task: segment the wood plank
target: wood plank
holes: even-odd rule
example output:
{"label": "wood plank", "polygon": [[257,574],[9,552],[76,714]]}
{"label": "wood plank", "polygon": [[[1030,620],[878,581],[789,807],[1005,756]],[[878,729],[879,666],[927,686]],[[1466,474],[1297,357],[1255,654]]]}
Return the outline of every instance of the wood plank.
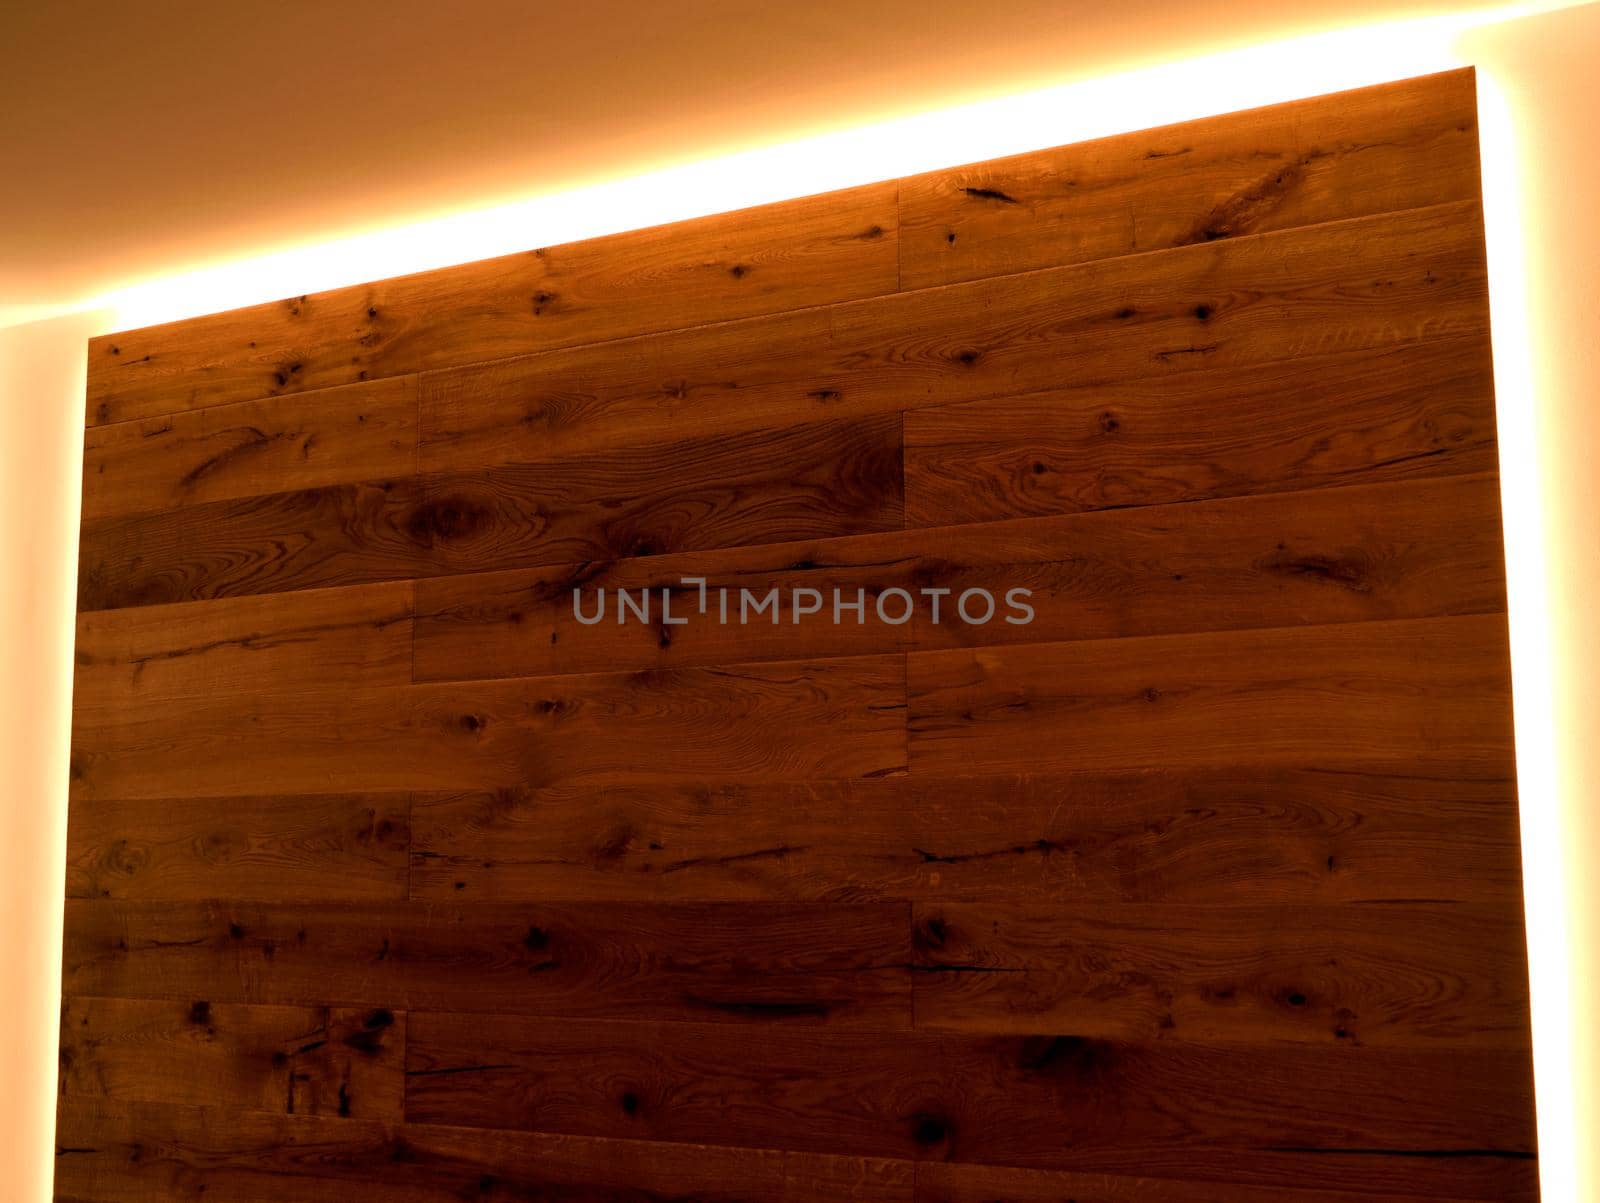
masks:
{"label": "wood plank", "polygon": [[[1498,479],[1487,474],[971,525],[769,546],[438,578],[417,583],[413,668],[417,680],[451,680],[735,663],[753,660],[1069,640],[1502,611],[1505,604]],[[969,589],[985,590],[996,606],[987,622],[966,622],[960,606]],[[781,608],[751,619],[745,608],[777,589]],[[802,589],[821,611],[795,622],[793,609]],[[1011,590],[1021,588],[1032,618],[1006,601]],[[967,607],[974,620],[987,614],[982,592]],[[912,618],[902,626],[894,621],[914,602]],[[636,609],[623,610],[618,593],[625,590]],[[865,604],[862,615],[835,605]],[[884,595],[901,588],[909,599]]]}
{"label": "wood plank", "polygon": [[235,404],[89,428],[85,437],[83,519],[174,509],[207,502],[414,474],[416,467],[418,377],[412,375],[354,386]]}
{"label": "wood plank", "polygon": [[412,583],[391,582],[355,587],[82,612],[77,617],[73,700],[78,707],[138,706],[162,699],[213,697],[243,690],[311,690],[335,680],[345,687],[401,685],[412,681]]}
{"label": "wood plank", "polygon": [[1263,1044],[1351,1044],[1370,1047],[1530,1048],[1526,959],[1521,908],[1428,902],[1277,906],[1198,906],[1192,903],[1062,907],[1029,903],[925,904],[916,910],[916,1024],[919,1029],[1018,1034],[1067,1031],[1099,1039]]}
{"label": "wood plank", "polygon": [[406,1116],[418,1122],[764,1147],[778,1142],[795,1150],[1071,1169],[1092,1163],[1097,1152],[1152,1146],[1185,1151],[1200,1162],[1211,1147],[1407,1150],[1469,1149],[1524,1153],[1532,1146],[1531,1073],[1526,1053],[1485,1049],[1415,1050],[1305,1047],[1227,1048],[1172,1042],[1143,1047],[1071,1036],[981,1037],[905,1034],[890,1042],[866,1033],[681,1024],[571,1022],[559,1026],[515,1017],[418,1013],[408,1017]]}
{"label": "wood plank", "polygon": [[[1249,1186],[1234,1182],[1209,1182],[1156,1177],[1074,1173],[930,1162],[918,1164],[916,1203],[1084,1203],[1339,1203],[1467,1203],[1468,1197],[1460,1194],[1451,1200],[1420,1193],[1392,1191],[1349,1193],[1346,1189],[1328,1190],[1275,1186]],[[1538,1196],[1529,1170],[1516,1193],[1504,1193],[1504,1175],[1465,1186],[1478,1186],[1492,1193],[1474,1194],[1471,1199],[1532,1202]]]}
{"label": "wood plank", "polygon": [[533,351],[878,295],[897,287],[895,184],[890,182],[420,273],[93,339],[90,343],[87,425],[94,426],[518,355]]}
{"label": "wood plank", "polygon": [[900,420],[889,415],[615,450],[606,454],[512,465],[428,481],[426,506],[417,523],[431,535],[430,573],[469,572],[827,537],[900,528],[903,523]]}
{"label": "wood plank", "polygon": [[66,896],[147,900],[250,899],[303,902],[360,899],[404,899],[408,893],[409,801],[407,795],[326,795],[290,797],[74,801],[68,812]]}
{"label": "wood plank", "polygon": [[1474,72],[1465,69],[1003,158],[903,179],[899,190],[901,286],[917,288],[1468,199],[1480,195]]}
{"label": "wood plank", "polygon": [[140,998],[207,998],[227,1002],[340,1005],[585,1017],[691,1019],[725,1024],[822,1025],[892,1030],[910,1027],[910,915],[904,903],[638,904],[601,902],[448,906],[358,903],[330,907],[228,900],[194,903],[68,902],[64,980],[67,993]]}
{"label": "wood plank", "polygon": [[907,524],[915,527],[975,522],[1459,473],[1495,472],[1497,461],[1492,373],[1488,339],[1478,336],[1339,354],[1228,371],[1197,370],[1177,375],[1096,382],[1037,394],[916,410],[905,415]]}
{"label": "wood plank", "polygon": [[1077,905],[1127,902],[1296,903],[1432,899],[1499,903],[1514,912],[1521,904],[1520,854],[1514,781],[1411,765],[1385,772],[1331,765],[1324,769],[1261,768],[945,779],[903,778],[804,785],[722,786],[573,786],[418,797],[413,806],[412,891],[417,898],[498,901],[597,899],[649,901],[799,899],[1035,900]]}
{"label": "wood plank", "polygon": [[342,485],[203,504],[161,513],[122,516],[86,521],[82,526],[78,566],[78,610],[85,611],[168,604],[193,600],[402,580],[426,574],[430,563],[426,534],[415,527],[425,499],[416,479]]}
{"label": "wood plank", "polygon": [[70,997],[63,1002],[60,1087],[62,1098],[169,1102],[246,1111],[398,1120],[402,1112],[405,1019],[383,1008],[357,1011],[326,1007],[237,1006],[207,1002]]}
{"label": "wood plank", "polygon": [[88,610],[364,583],[430,575],[844,535],[902,527],[900,420],[894,414],[785,430],[766,430],[386,484],[344,485],[86,523],[80,551],[79,608]]}
{"label": "wood plank", "polygon": [[591,781],[762,782],[863,777],[903,772],[906,757],[904,663],[898,655],[634,673],[306,693],[236,693],[212,699],[178,699],[138,708],[75,709],[71,798],[144,798],[366,791],[451,790]]}
{"label": "wood plank", "polygon": [[490,464],[680,439],[688,432],[727,432],[1177,373],[1200,366],[1218,370],[1445,337],[1481,336],[1488,326],[1481,212],[1475,200],[977,282],[428,374],[422,381],[420,458],[424,471],[471,470]]}
{"label": "wood plank", "polygon": [[912,774],[1071,770],[1240,763],[1306,764],[1326,764],[1352,758],[1417,763],[1451,760],[1509,773],[1512,757],[1509,657],[1504,616],[1487,615],[922,653],[908,657],[909,764]]}
{"label": "wood plank", "polygon": [[912,1203],[910,1163],[809,1154],[406,1124],[247,1114],[224,1118],[208,1110],[143,1104],[103,1105],[67,1101],[61,1109],[57,1146],[56,1198],[84,1203],[168,1203],[176,1199],[239,1203],[288,1198],[303,1203],[459,1203],[466,1198],[548,1200],[563,1203],[703,1203]]}

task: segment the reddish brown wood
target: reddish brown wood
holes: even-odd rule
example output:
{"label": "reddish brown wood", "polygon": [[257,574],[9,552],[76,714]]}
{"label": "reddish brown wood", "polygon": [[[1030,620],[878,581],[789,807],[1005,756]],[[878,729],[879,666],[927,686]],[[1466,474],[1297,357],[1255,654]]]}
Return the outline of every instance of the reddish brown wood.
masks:
{"label": "reddish brown wood", "polygon": [[[1538,1193],[1502,535],[1473,75],[1457,71],[320,294],[94,341],[90,354],[69,817],[57,1199],[87,1203],[527,1203],[1535,1203]],[[962,617],[972,589],[996,597],[994,616]],[[913,607],[903,624],[877,616],[900,590]],[[620,590],[648,614],[617,618]],[[742,598],[777,604],[740,622]]]}
{"label": "reddish brown wood", "polygon": [[703,1020],[731,1024],[833,1026],[896,1030],[910,1027],[911,951],[909,908],[903,903],[674,904],[662,905],[599,902],[444,906],[349,902],[338,906],[228,902],[73,902],[68,903],[64,987],[68,993],[144,999],[182,999],[200,995],[229,1002],[309,1004],[314,1001],[354,1006],[637,1019]]}

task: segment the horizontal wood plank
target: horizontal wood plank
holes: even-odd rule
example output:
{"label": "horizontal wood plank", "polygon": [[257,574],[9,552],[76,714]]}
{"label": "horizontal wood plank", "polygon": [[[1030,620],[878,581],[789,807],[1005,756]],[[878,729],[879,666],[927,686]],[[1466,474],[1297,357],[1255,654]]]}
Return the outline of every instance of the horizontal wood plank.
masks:
{"label": "horizontal wood plank", "polygon": [[416,520],[431,540],[430,574],[470,572],[828,537],[901,528],[903,524],[900,420],[890,413],[854,420],[623,449],[599,455],[497,467],[479,473],[428,480],[425,510]]}
{"label": "horizontal wood plank", "polygon": [[308,693],[237,693],[213,699],[177,699],[136,709],[115,706],[75,711],[70,793],[74,800],[372,791],[440,790],[550,784],[562,781],[785,781],[865,777],[903,772],[906,756],[904,662],[898,655],[651,672]]}
{"label": "horizontal wood plank", "polygon": [[908,657],[909,767],[916,776],[982,771],[1042,771],[1244,763],[1304,764],[1325,764],[1353,758],[1414,763],[1451,759],[1509,773],[1512,760],[1509,656],[1504,615],[1461,617],[924,653]]}
{"label": "horizontal wood plank", "polygon": [[1476,102],[1472,71],[1466,69],[1008,157],[903,179],[899,191],[901,286],[916,288],[1474,198],[1479,194]]}
{"label": "horizontal wood plank", "polygon": [[1447,1198],[1423,1192],[1430,1182],[1409,1183],[1416,1191],[1400,1186],[1373,1192],[1346,1178],[1330,1191],[1298,1185],[1242,1185],[1237,1182],[1046,1171],[925,1161],[917,1166],[917,1203],[1108,1203],[1431,1203],[1475,1203],[1480,1200],[1502,1200],[1506,1203],[1531,1203],[1538,1196],[1531,1162],[1525,1169],[1512,1162],[1513,1173],[1478,1162],[1478,1177],[1453,1184],[1461,1189],[1486,1192]]}
{"label": "horizontal wood plank", "polygon": [[89,428],[85,437],[83,516],[84,520],[181,508],[206,502],[410,475],[416,471],[418,382],[414,374],[355,386],[235,404]]}
{"label": "horizontal wood plank", "polygon": [[80,551],[79,609],[90,610],[365,583],[441,574],[814,538],[893,529],[903,526],[900,420],[893,414],[786,430],[742,433],[596,455],[380,484],[341,485],[86,523]]}
{"label": "horizontal wood plank", "polygon": [[[1505,609],[1498,479],[1483,475],[950,527],[768,546],[437,578],[417,582],[413,671],[423,681],[737,663],[751,660],[997,645],[1488,612]],[[775,589],[780,603],[763,614],[751,610]],[[815,603],[819,612],[796,619],[794,610]]]}
{"label": "horizontal wood plank", "polygon": [[1313,1149],[1471,1149],[1523,1153],[1532,1146],[1530,1065],[1526,1053],[1486,1049],[1222,1048],[1167,1042],[1144,1047],[1074,1036],[982,1037],[905,1034],[893,1040],[826,1030],[575,1022],[557,1026],[515,1017],[421,1013],[408,1017],[406,1116],[412,1121],[701,1143],[784,1147],[835,1153],[1077,1169],[1103,1150],[1145,1145],[1184,1148],[1199,1162],[1211,1147],[1244,1144]]}
{"label": "horizontal wood plank", "polygon": [[409,801],[407,795],[322,795],[297,797],[207,798],[77,801],[69,808],[66,896],[147,900],[250,899],[303,902],[360,899],[403,899],[408,895]]}
{"label": "horizontal wood plank", "polygon": [[685,434],[754,429],[1183,372],[1199,367],[1219,370],[1437,338],[1481,336],[1487,328],[1482,213],[1475,200],[977,282],[428,374],[422,379],[420,463],[425,471],[480,469],[488,465],[685,438]]}
{"label": "horizontal wood plank", "polygon": [[345,688],[408,684],[412,679],[412,585],[406,581],[362,586],[83,612],[77,616],[74,686],[74,704],[85,709],[116,705],[134,707],[164,699],[209,697],[240,691],[316,689],[335,679]]}
{"label": "horizontal wood plank", "polygon": [[239,1203],[288,1198],[300,1203],[459,1203],[466,1198],[546,1200],[581,1203],[912,1203],[912,1165],[904,1162],[813,1154],[376,1122],[241,1113],[229,1118],[205,1109],[143,1104],[93,1104],[64,1101],[57,1132],[56,1199],[78,1203],[169,1203],[176,1199]]}
{"label": "horizontal wood plank", "polygon": [[195,903],[69,902],[64,973],[66,992],[134,998],[190,998],[252,1003],[320,1003],[567,1017],[653,1018],[767,1026],[782,1024],[853,1026],[888,1031],[910,1027],[910,915],[903,903],[734,905],[713,903],[660,906],[604,902],[449,906],[353,903],[329,907],[225,901]]}
{"label": "horizontal wood plank", "polygon": [[497,258],[91,339],[87,424],[94,426],[518,355],[538,350],[876,295],[897,287],[895,185],[891,182]]}
{"label": "horizontal wood plank", "polygon": [[1497,455],[1491,362],[1486,337],[1408,344],[1226,371],[1201,369],[1177,375],[1099,382],[1032,395],[913,410],[905,415],[905,483],[908,526],[968,523],[1452,474],[1496,471]]}
{"label": "horizontal wood plank", "polygon": [[427,574],[431,561],[426,530],[418,530],[417,519],[426,506],[420,481],[409,479],[342,485],[202,504],[175,510],[86,521],[81,530],[78,566],[78,608],[80,612],[402,580]]}
{"label": "horizontal wood plank", "polygon": [[1273,907],[1161,905],[1060,908],[1036,903],[922,904],[916,910],[916,1022],[917,1028],[1025,1035],[1064,1031],[1102,1039],[1257,1044],[1294,1043],[1400,1047],[1529,1048],[1527,973],[1519,908],[1410,902]]}
{"label": "horizontal wood plank", "polygon": [[60,1087],[62,1098],[169,1102],[244,1111],[399,1120],[402,1106],[404,1059],[404,1016],[382,1009],[351,1010],[327,1007],[237,1006],[205,1000],[167,1001],[114,998],[69,997],[63,1002]]}
{"label": "horizontal wood plank", "polygon": [[412,811],[412,892],[417,899],[499,901],[593,899],[652,901],[801,899],[1036,900],[1065,904],[1358,902],[1423,898],[1521,905],[1520,847],[1513,779],[1407,765],[1388,770],[1255,768],[976,778],[903,778],[806,785],[724,786],[572,786],[417,797]]}

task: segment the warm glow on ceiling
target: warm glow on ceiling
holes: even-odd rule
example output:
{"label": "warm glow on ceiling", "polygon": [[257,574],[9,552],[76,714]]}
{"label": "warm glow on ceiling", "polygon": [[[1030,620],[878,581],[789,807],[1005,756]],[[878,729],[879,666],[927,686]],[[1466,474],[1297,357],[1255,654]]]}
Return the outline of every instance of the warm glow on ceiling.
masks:
{"label": "warm glow on ceiling", "polygon": [[383,229],[135,285],[98,298],[84,307],[109,309],[116,330],[155,324],[265,301],[803,196],[945,167],[1328,93],[1462,66],[1456,43],[1468,31],[1561,5],[1538,3],[1338,31],[1208,55],[1197,47],[1181,59],[1130,72],[853,129],[501,206],[446,214],[421,222]]}

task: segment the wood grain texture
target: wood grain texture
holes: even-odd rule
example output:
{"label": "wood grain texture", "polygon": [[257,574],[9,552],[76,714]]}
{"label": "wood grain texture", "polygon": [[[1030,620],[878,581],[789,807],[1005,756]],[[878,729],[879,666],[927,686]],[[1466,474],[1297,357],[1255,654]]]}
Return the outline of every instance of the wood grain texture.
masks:
{"label": "wood grain texture", "polygon": [[163,700],[212,697],[239,691],[316,689],[333,678],[344,687],[408,684],[412,678],[412,635],[413,585],[408,581],[367,586],[85,612],[77,620],[73,701],[81,710],[116,705],[132,707]]}
{"label": "wood grain texture", "polygon": [[910,924],[906,904],[692,904],[570,903],[423,907],[353,902],[335,907],[240,902],[136,903],[69,901],[64,974],[67,992],[143,999],[206,996],[214,1000],[255,1003],[308,1003],[574,1016],[901,1029],[910,1027]]}
{"label": "wood grain texture", "polygon": [[88,428],[85,438],[83,516],[87,520],[127,514],[158,512],[207,502],[356,482],[373,477],[402,477],[416,472],[418,381],[414,375],[347,387],[228,405]]}
{"label": "wood grain texture", "polygon": [[1187,1148],[1200,1161],[1209,1147],[1249,1144],[1314,1149],[1491,1149],[1515,1155],[1532,1147],[1530,1063],[1525,1052],[1335,1048],[1217,1048],[1190,1042],[1139,1046],[1067,1035],[979,1037],[908,1034],[889,1042],[872,1035],[684,1024],[545,1024],[518,1017],[424,1013],[408,1016],[406,1117],[414,1121],[693,1142],[714,1131],[725,1144],[786,1147],[849,1154],[1063,1168],[1092,1164],[1096,1151],[1144,1144]]}
{"label": "wood grain texture", "polygon": [[1034,904],[927,904],[916,908],[916,1020],[918,1028],[1020,1034],[1066,1031],[1094,1038],[1149,1042],[1352,1044],[1356,1046],[1526,1048],[1529,1042],[1527,976],[1522,919],[1516,908],[1406,902],[1357,906],[1223,907],[1163,904],[1072,908]]}
{"label": "wood grain texture", "polygon": [[[1295,1189],[1287,1196],[1281,1186],[1250,1186],[1232,1182],[1200,1182],[1167,1178],[1012,1169],[1005,1167],[923,1162],[917,1166],[917,1203],[1155,1203],[1274,1203],[1289,1196],[1302,1203],[1421,1203],[1425,1200],[1453,1203],[1437,1195],[1387,1189],[1377,1192],[1346,1193],[1355,1184],[1346,1178],[1335,1190]],[[1503,1198],[1509,1201],[1534,1197],[1530,1170]]]}
{"label": "wood grain texture", "polygon": [[687,432],[751,429],[1190,371],[1229,368],[1455,336],[1481,336],[1488,327],[1481,208],[1474,200],[1007,277],[564,351],[426,375],[422,381],[420,458],[425,470],[440,471],[682,437]]}
{"label": "wood grain texture", "polygon": [[1476,108],[1472,71],[1464,70],[1324,97],[1030,153],[905,179],[899,188],[901,287],[916,288],[1216,240],[1477,197],[1479,189]]}
{"label": "wood grain texture", "polygon": [[158,513],[121,516],[84,522],[81,534],[78,569],[79,612],[402,580],[427,574],[431,562],[426,531],[418,531],[416,520],[425,507],[425,491],[416,477],[295,491],[203,504]]}
{"label": "wood grain texture", "polygon": [[667,446],[641,445],[599,455],[497,467],[480,473],[428,480],[425,510],[414,524],[429,534],[432,573],[468,572],[817,538],[900,528],[903,523],[900,420],[894,414],[682,442]]}
{"label": "wood grain texture", "polygon": [[834,302],[891,291],[897,282],[895,185],[891,182],[392,279],[90,340],[87,423],[100,425],[500,358],[537,350]]}
{"label": "wood grain texture", "polygon": [[1473,77],[1468,70],[1256,110],[110,336],[91,345],[67,855],[57,1199],[82,1203],[530,1203],[1536,1203],[1538,1179],[1496,430]]}
{"label": "wood grain texture", "polygon": [[905,418],[907,524],[979,523],[1032,516],[1495,470],[1497,455],[1489,343],[1483,337],[1471,337],[1316,357],[1238,370],[1199,369],[1179,375],[1098,383],[1044,393],[910,411]]}
{"label": "wood grain texture", "polygon": [[1307,747],[1317,748],[1317,763],[1350,758],[1426,764],[1446,755],[1504,773],[1512,763],[1509,656],[1504,615],[1090,642],[913,654],[908,658],[909,762],[913,773],[1128,768],[1157,762],[1172,767],[1226,763],[1301,764]]}
{"label": "wood grain texture", "polygon": [[903,524],[900,420],[892,414],[786,430],[754,432],[609,453],[383,483],[340,485],[86,523],[80,553],[80,610],[93,610],[365,583],[433,575],[756,543],[769,543],[898,528]]}
{"label": "wood grain texture", "polygon": [[1402,765],[1383,770],[1349,766],[1312,769],[1250,768],[1030,776],[903,778],[806,785],[720,786],[571,786],[416,797],[412,812],[412,893],[421,899],[506,901],[572,899],[665,900],[862,899],[1045,901],[1073,905],[1119,903],[1313,903],[1432,900],[1498,902],[1509,913],[1521,905],[1520,855],[1514,781],[1454,769]]}
{"label": "wood grain texture", "polygon": [[774,781],[866,777],[904,771],[906,751],[904,665],[900,657],[884,656],[652,672],[310,693],[239,693],[213,699],[179,699],[135,710],[114,706],[75,713],[71,790],[74,799],[192,797],[238,794],[434,790],[582,781]]}
{"label": "wood grain texture", "polygon": [[263,1007],[214,1004],[208,1000],[167,1002],[120,998],[69,997],[63,1004],[60,1089],[63,1098],[126,1101],[166,1101],[201,1106],[294,1115],[348,1116],[369,1119],[398,1119],[402,1110],[404,1018],[384,1009],[357,1011],[326,1007]]}
{"label": "wood grain texture", "polygon": [[[946,648],[1504,611],[1505,596],[1497,477],[1481,475],[1009,521],[637,559],[598,561],[418,581],[412,664],[417,680],[450,680],[735,663],[747,660]],[[812,589],[821,617],[795,622],[793,602],[751,619],[748,608],[775,589],[783,599]],[[982,589],[997,600],[988,621],[967,623],[960,608],[969,589]],[[876,617],[880,597],[892,616],[903,603],[883,596],[894,588],[919,601],[908,623],[893,627]],[[1025,625],[1005,598],[1019,588],[1033,616]],[[986,607],[979,593],[966,612],[982,618]],[[635,607],[621,611],[620,591]]]}
{"label": "wood grain texture", "polygon": [[405,795],[319,795],[299,797],[149,799],[137,801],[80,801],[69,808],[66,897],[145,900],[251,899],[304,902],[361,899],[404,899],[408,894],[409,797]]}
{"label": "wood grain texture", "polygon": [[172,1200],[243,1203],[285,1198],[314,1203],[458,1203],[465,1198],[604,1203],[913,1203],[911,1163],[799,1153],[404,1124],[246,1113],[222,1124],[217,1113],[200,1109],[142,1104],[92,1105],[70,1101],[62,1106],[57,1155],[57,1198],[82,1203],[167,1203]]}

